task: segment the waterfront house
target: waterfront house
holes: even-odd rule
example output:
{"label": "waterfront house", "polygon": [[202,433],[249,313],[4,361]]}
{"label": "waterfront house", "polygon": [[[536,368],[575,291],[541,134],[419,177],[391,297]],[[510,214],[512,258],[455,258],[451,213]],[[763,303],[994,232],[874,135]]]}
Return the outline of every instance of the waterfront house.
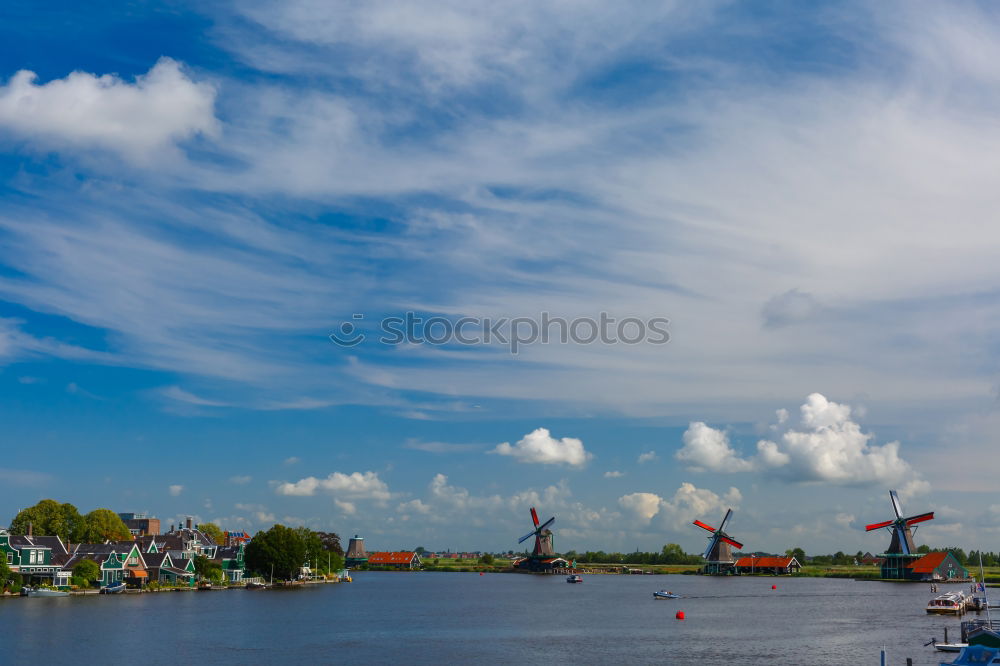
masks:
{"label": "waterfront house", "polygon": [[151,553],[144,556],[146,560],[149,573],[149,580],[172,585],[183,585],[194,586],[195,576],[193,560],[184,560],[179,567],[175,565],[167,551],[160,553]]}
{"label": "waterfront house", "polygon": [[949,552],[931,552],[907,565],[908,573],[907,578],[911,580],[930,581],[970,580],[970,572]]}
{"label": "waterfront house", "polygon": [[385,567],[399,569],[418,569],[421,565],[421,561],[419,556],[416,552],[408,551],[400,552],[381,552],[373,553],[368,556],[368,562],[369,566]]}
{"label": "waterfront house", "polygon": [[5,530],[0,530],[0,557],[4,557],[11,571],[21,574],[27,584],[42,582],[55,584],[59,579],[58,574],[61,568],[59,560],[67,554],[66,547],[58,536],[11,535]]}
{"label": "waterfront house", "polygon": [[230,583],[241,583],[245,572],[245,565],[244,561],[245,549],[243,542],[237,542],[237,545],[219,547],[213,560],[221,566],[223,574]]}
{"label": "waterfront house", "polygon": [[743,556],[736,561],[734,567],[737,574],[755,574],[788,575],[801,571],[801,565],[795,557],[777,556]]}

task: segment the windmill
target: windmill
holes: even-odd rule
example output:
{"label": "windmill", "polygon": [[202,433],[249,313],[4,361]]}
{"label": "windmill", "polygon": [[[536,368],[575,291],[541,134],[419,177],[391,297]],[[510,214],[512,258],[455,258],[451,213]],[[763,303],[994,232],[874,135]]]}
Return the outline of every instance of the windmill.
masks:
{"label": "windmill", "polygon": [[731,549],[731,545],[742,550],[743,544],[731,538],[724,530],[733,513],[731,507],[726,513],[718,529],[712,527],[698,520],[694,520],[693,524],[712,533],[709,544],[703,556],[707,560],[706,573],[721,573],[732,566],[734,562]]}
{"label": "windmill", "polygon": [[868,525],[864,528],[868,532],[885,528],[893,534],[889,547],[885,554],[910,556],[915,552],[912,536],[916,529],[911,530],[911,526],[934,518],[933,511],[904,518],[900,502],[896,491],[890,489],[889,493],[895,515],[895,519]]}
{"label": "windmill", "polygon": [[551,557],[555,556],[552,546],[553,540],[553,533],[547,528],[554,523],[555,517],[552,517],[543,524],[539,524],[539,519],[535,508],[531,506],[530,510],[531,516],[534,526],[533,530],[518,540],[518,543],[522,543],[532,537],[535,537],[534,547],[531,556],[532,558]]}

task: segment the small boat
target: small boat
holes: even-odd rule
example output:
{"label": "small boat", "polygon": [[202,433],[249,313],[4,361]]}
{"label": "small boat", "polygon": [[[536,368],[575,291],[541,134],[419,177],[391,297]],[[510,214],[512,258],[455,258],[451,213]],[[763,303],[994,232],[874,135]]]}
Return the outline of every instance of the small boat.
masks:
{"label": "small boat", "polygon": [[953,614],[958,615],[964,613],[967,609],[968,599],[964,592],[949,592],[936,597],[929,602],[926,607],[926,612],[934,614]]}
{"label": "small boat", "polygon": [[50,588],[22,588],[22,596],[35,597],[60,597],[69,596],[69,592]]}
{"label": "small boat", "polygon": [[653,593],[654,599],[675,599],[680,598],[680,595],[672,593],[667,591],[661,590]]}
{"label": "small boat", "polygon": [[106,586],[100,590],[100,594],[120,594],[124,592],[126,588],[125,582],[120,581]]}
{"label": "small boat", "polygon": [[265,589],[267,584],[258,581],[251,581],[245,584],[246,589],[250,590]]}
{"label": "small boat", "polygon": [[582,577],[578,574],[575,574],[567,576],[566,581],[568,583],[582,583],[583,581]]}
{"label": "small boat", "polygon": [[213,590],[213,584],[209,581],[201,581],[197,583],[197,590]]}
{"label": "small boat", "polygon": [[944,652],[951,652],[956,653],[969,646],[967,643],[933,643],[936,650]]}

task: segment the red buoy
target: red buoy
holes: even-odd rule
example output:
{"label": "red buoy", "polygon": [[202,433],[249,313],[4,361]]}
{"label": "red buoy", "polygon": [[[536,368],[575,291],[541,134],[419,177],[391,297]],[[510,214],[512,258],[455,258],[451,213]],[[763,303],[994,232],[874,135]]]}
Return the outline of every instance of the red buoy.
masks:
{"label": "red buoy", "polygon": [[685,618],[685,613],[682,611],[677,611],[675,617],[679,620],[684,620]]}
{"label": "red buoy", "polygon": [[772,585],[771,589],[773,590],[777,589],[777,586],[776,585]]}
{"label": "red buoy", "polygon": [[479,575],[481,576],[484,575],[483,571],[482,573],[481,571]]}

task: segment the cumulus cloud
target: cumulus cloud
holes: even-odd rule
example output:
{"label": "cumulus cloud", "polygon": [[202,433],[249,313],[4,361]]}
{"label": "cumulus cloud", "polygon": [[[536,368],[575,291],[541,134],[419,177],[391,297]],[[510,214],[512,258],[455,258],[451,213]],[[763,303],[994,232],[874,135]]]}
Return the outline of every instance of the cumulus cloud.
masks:
{"label": "cumulus cloud", "polygon": [[692,422],[683,437],[684,445],[674,456],[694,469],[718,472],[746,472],[755,470],[798,482],[816,482],[840,485],[879,483],[902,484],[899,491],[912,495],[927,491],[930,485],[899,455],[900,443],[896,441],[880,445],[872,443],[873,434],[864,432],[854,419],[851,406],[830,401],[820,393],[812,393],[800,408],[800,423],[789,426],[789,413],[783,409],[776,410],[777,422],[768,428],[777,436],[758,441],[756,455],[751,458],[743,458],[731,447],[726,433],[700,422]]}
{"label": "cumulus cloud", "polygon": [[831,401],[819,393],[812,393],[800,408],[801,421],[799,429],[789,428],[775,441],[762,439],[758,444],[758,460],[763,467],[777,472],[792,480],[806,482],[822,482],[847,485],[870,483],[891,483],[908,482],[907,492],[915,492],[926,486],[909,464],[899,456],[900,443],[896,441],[878,445],[872,443],[873,434],[862,432],[860,425],[853,420],[851,406]]}
{"label": "cumulus cloud", "polygon": [[175,484],[168,487],[168,491],[171,496],[178,496],[184,491],[184,486],[179,484]]}
{"label": "cumulus cloud", "polygon": [[357,510],[356,506],[354,503],[338,499],[334,499],[334,503],[336,507],[340,510],[342,514],[347,515],[352,515],[356,514]]}
{"label": "cumulus cloud", "polygon": [[655,515],[659,512],[662,501],[661,497],[655,494],[646,492],[638,492],[626,495],[619,498],[618,503],[624,510],[631,514],[641,523],[648,524]]}
{"label": "cumulus cloud", "polygon": [[581,440],[568,437],[557,439],[552,437],[549,430],[545,428],[538,428],[525,436],[513,446],[506,442],[499,444],[491,453],[513,457],[520,462],[546,464],[565,464],[576,467],[582,467],[593,455],[586,451]]}
{"label": "cumulus cloud", "polygon": [[678,529],[695,519],[709,520],[717,513],[720,519],[726,509],[738,506],[742,499],[742,495],[738,488],[731,487],[722,496],[708,489],[698,488],[687,481],[680,485],[671,498],[667,499],[653,493],[643,492],[632,493],[619,498],[618,505],[640,525],[648,525],[658,515],[666,527]]}
{"label": "cumulus cloud", "polygon": [[182,70],[179,63],[169,58],[161,58],[148,72],[130,83],[114,75],[97,76],[83,72],[73,72],[66,77],[38,85],[35,72],[20,70],[0,90],[0,127],[14,134],[40,140],[50,145],[77,147],[101,147],[119,152],[128,157],[144,159],[196,134],[217,135],[218,128],[214,113],[215,89],[212,85],[192,81]]}
{"label": "cumulus cloud", "polygon": [[703,422],[692,422],[683,435],[684,446],[674,454],[677,459],[686,463],[693,469],[721,472],[736,472],[749,471],[754,468],[751,462],[740,458],[730,445],[728,435],[723,431],[709,427]]}
{"label": "cumulus cloud", "polygon": [[657,459],[657,455],[655,451],[651,450],[640,454],[637,459],[637,464],[643,464],[647,462],[655,461]]}
{"label": "cumulus cloud", "polygon": [[322,479],[310,476],[293,483],[287,482],[279,484],[276,488],[276,494],[291,496],[313,496],[320,490],[341,497],[345,497],[353,499],[368,499],[380,501],[387,501],[391,496],[388,487],[379,477],[376,472],[369,471],[364,473],[356,472],[349,474],[335,472]]}

